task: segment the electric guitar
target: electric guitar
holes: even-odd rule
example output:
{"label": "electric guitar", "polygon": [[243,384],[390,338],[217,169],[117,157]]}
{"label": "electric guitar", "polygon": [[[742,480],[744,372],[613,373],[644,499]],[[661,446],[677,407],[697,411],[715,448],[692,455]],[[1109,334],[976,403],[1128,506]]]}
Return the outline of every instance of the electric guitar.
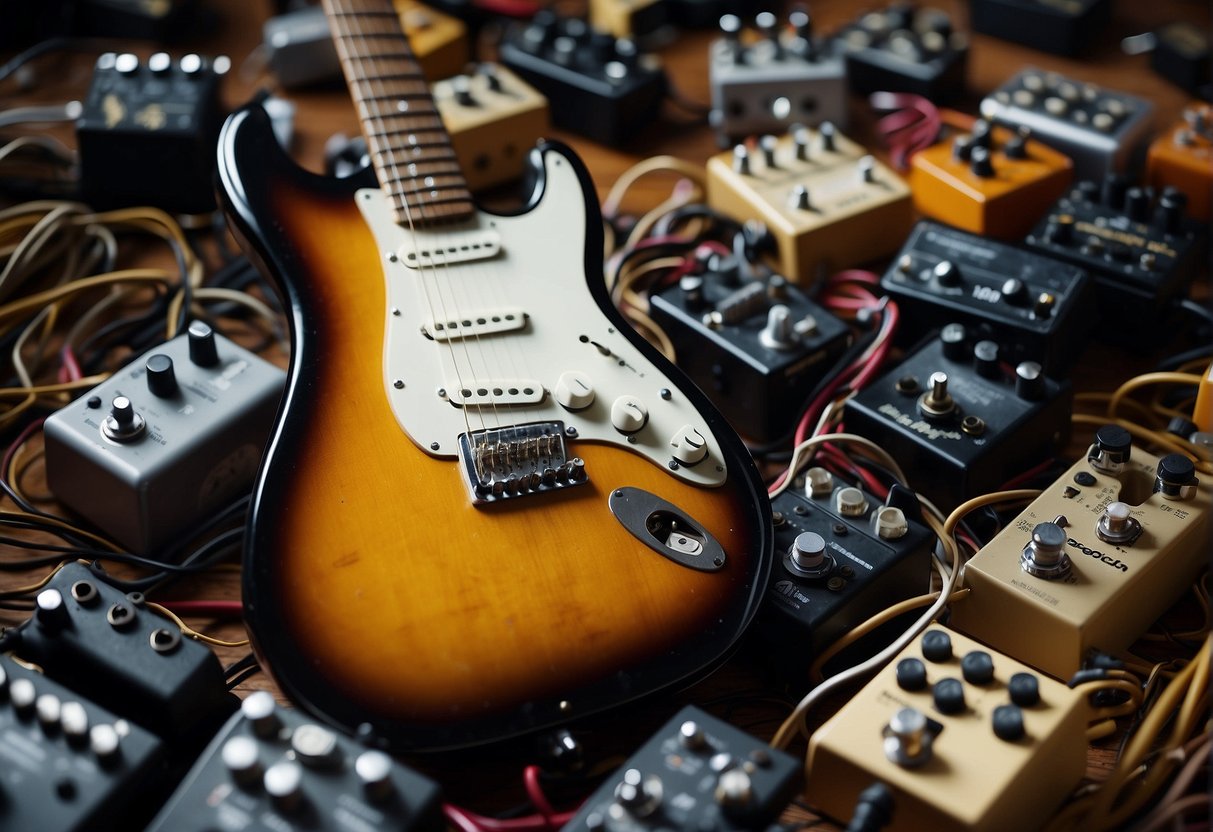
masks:
{"label": "electric guitar", "polygon": [[743,445],[698,390],[635,333],[613,307],[603,285],[601,220],[590,175],[569,149],[544,143],[528,159],[534,194],[520,215],[491,214],[475,207],[390,0],[324,0],[373,163],[374,178],[326,179],[297,168],[278,147],[264,112],[256,105],[233,114],[221,132],[219,168],[225,208],[238,237],[290,302],[292,350],[287,388],[258,482],[246,538],[244,593],[246,618],[256,650],[288,698],[347,731],[367,726],[397,750],[436,750],[483,743],[567,721],[694,679],[726,657],[755,612],[772,562],[773,539],[765,490]]}

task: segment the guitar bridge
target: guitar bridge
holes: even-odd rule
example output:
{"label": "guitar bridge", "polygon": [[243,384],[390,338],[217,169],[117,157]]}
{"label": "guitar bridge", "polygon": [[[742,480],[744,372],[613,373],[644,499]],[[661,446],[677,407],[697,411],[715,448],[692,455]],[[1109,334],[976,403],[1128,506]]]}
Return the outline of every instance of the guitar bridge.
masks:
{"label": "guitar bridge", "polygon": [[561,490],[588,482],[584,461],[577,457],[569,458],[564,441],[564,423],[559,421],[531,423],[461,434],[458,440],[461,467],[474,504],[484,504]]}

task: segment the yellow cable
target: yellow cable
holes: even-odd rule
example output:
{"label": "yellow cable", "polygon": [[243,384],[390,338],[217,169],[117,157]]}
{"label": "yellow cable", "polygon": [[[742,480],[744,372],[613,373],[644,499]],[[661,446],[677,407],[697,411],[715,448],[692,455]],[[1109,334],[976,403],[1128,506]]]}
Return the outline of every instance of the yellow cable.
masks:
{"label": "yellow cable", "polygon": [[1202,379],[1199,375],[1171,372],[1156,372],[1141,375],[1131,379],[1122,384],[1110,397],[1106,412],[1108,417],[1116,418],[1119,405],[1125,397],[1134,391],[1146,386],[1158,384],[1180,384],[1198,386]]}
{"label": "yellow cable", "polygon": [[648,174],[656,172],[666,172],[678,174],[690,180],[702,189],[705,181],[705,172],[703,167],[669,155],[662,155],[644,160],[634,165],[623,173],[615,182],[603,203],[603,216],[609,218],[615,216],[626,193],[637,180]]}
{"label": "yellow cable", "polygon": [[247,639],[234,642],[218,639],[201,633],[191,628],[176,614],[159,604],[147,602],[146,607],[160,613],[174,622],[181,630],[184,635],[195,640],[214,646],[223,647],[245,647],[251,642]]}

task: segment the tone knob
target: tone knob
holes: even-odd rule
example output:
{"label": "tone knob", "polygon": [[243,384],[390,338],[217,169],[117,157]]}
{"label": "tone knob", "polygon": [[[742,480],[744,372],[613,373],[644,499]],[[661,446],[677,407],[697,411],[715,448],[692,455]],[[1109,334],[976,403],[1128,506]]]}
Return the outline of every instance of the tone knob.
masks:
{"label": "tone knob", "polygon": [[941,630],[930,630],[921,637],[921,648],[924,658],[934,663],[948,662],[953,656],[952,644],[949,634]]}
{"label": "tone knob", "polygon": [[835,506],[840,515],[851,517],[862,516],[867,510],[869,505],[865,495],[860,489],[849,486],[839,490],[835,496]]}
{"label": "tone knob", "polygon": [[694,427],[690,425],[684,425],[675,435],[671,441],[673,448],[672,456],[679,462],[685,465],[694,465],[700,462],[708,456],[707,442],[701,433]]}
{"label": "tone knob", "polygon": [[158,52],[151,55],[148,59],[147,65],[149,70],[156,75],[165,75],[171,68],[172,64],[172,60],[169,54],[164,52]]}
{"label": "tone knob", "polygon": [[69,701],[62,704],[60,712],[60,724],[64,735],[69,744],[76,746],[81,746],[87,741],[89,734],[89,718],[86,710],[82,704],[76,701]]}
{"label": "tone knob", "polygon": [[1118,475],[1130,461],[1132,443],[1132,436],[1126,429],[1118,425],[1104,425],[1097,429],[1094,442],[1088,453],[1088,463],[1096,470],[1109,475]]}
{"label": "tone knob", "polygon": [[970,169],[972,174],[980,178],[992,178],[995,174],[995,170],[988,150],[984,147],[974,147],[971,152],[971,160]]}
{"label": "tone knob", "polygon": [[259,746],[255,740],[247,736],[237,735],[227,740],[221,748],[221,759],[232,778],[241,786],[252,786],[260,780],[262,772],[259,757]]}
{"label": "tone knob", "polygon": [[1030,707],[1035,705],[1040,701],[1039,684],[1038,680],[1033,674],[1020,672],[1013,675],[1008,683],[1008,690],[1012,702],[1021,707]]}
{"label": "tone knob", "polygon": [[70,624],[70,616],[62,594],[57,589],[50,588],[40,591],[36,598],[36,620],[40,626],[53,633],[57,633]]}
{"label": "tone knob", "polygon": [[939,285],[947,287],[955,287],[959,285],[961,281],[961,274],[959,269],[951,260],[942,260],[935,267],[933,271],[934,276]]}
{"label": "tone knob", "polygon": [[596,394],[591,379],[588,374],[576,370],[563,372],[558,379],[554,392],[557,402],[563,407],[571,411],[581,410],[591,405],[595,399]]}
{"label": "tone knob", "polygon": [[257,691],[250,694],[241,704],[242,716],[250,722],[256,735],[262,737],[271,737],[277,734],[281,726],[281,722],[276,712],[277,707],[272,695],[266,691]]}
{"label": "tone knob", "polygon": [[45,732],[50,733],[58,731],[60,727],[62,704],[60,698],[52,694],[46,693],[37,697],[35,704],[35,713],[38,721]]}
{"label": "tone knob", "polygon": [[89,739],[90,749],[103,766],[112,765],[118,762],[121,755],[120,736],[114,726],[109,724],[93,725],[89,732]]}
{"label": "tone knob", "polygon": [[1016,367],[1016,378],[1015,383],[1017,396],[1027,401],[1039,401],[1045,393],[1045,378],[1041,365],[1035,362],[1027,361],[1019,363]]}
{"label": "tone knob", "polygon": [[807,496],[812,497],[828,496],[833,492],[834,484],[833,476],[828,470],[819,466],[812,466],[806,473],[806,488]]}
{"label": "tone knob", "polygon": [[168,355],[156,354],[148,358],[146,365],[147,380],[149,392],[160,398],[169,398],[175,396],[179,391],[179,386],[175,374],[172,360]]}
{"label": "tone knob", "polygon": [[974,345],[974,356],[975,368],[980,376],[990,379],[996,379],[1001,376],[1000,351],[998,344],[990,340],[981,340]]}
{"label": "tone knob", "polygon": [[11,703],[18,716],[24,718],[32,714],[37,696],[37,691],[33,682],[27,678],[21,677],[13,680],[9,687],[9,695]]}
{"label": "tone knob", "polygon": [[1023,714],[1020,708],[1014,704],[1004,704],[994,708],[992,715],[992,726],[994,734],[1000,739],[1009,742],[1017,741],[1025,735],[1025,728]]}
{"label": "tone knob", "polygon": [[631,434],[641,430],[648,421],[648,412],[642,400],[635,396],[629,395],[623,395],[615,400],[611,408],[611,423],[620,433]]}
{"label": "tone knob", "polygon": [[373,802],[384,802],[390,799],[395,792],[395,786],[391,778],[393,767],[391,758],[386,754],[377,750],[368,750],[357,756],[354,765],[355,773],[361,783],[368,798]]}
{"label": "tone knob", "polygon": [[966,653],[961,660],[962,674],[965,680],[971,684],[978,685],[985,685],[992,681],[994,676],[994,665],[991,655],[985,651],[976,650]]}
{"label": "tone knob", "polygon": [[1166,500],[1187,500],[1195,495],[1198,481],[1195,475],[1195,466],[1192,460],[1183,454],[1174,453],[1163,456],[1157,467],[1154,491],[1162,494]]}
{"label": "tone knob", "polygon": [[1029,298],[1029,293],[1026,285],[1020,279],[1011,277],[1004,281],[1000,289],[1002,299],[1011,304],[1017,306],[1025,305]]}
{"label": "tone knob", "polygon": [[279,810],[287,814],[292,813],[298,808],[302,799],[302,782],[303,770],[299,764],[291,761],[282,761],[272,766],[264,772],[263,782],[265,790]]}
{"label": "tone knob", "polygon": [[933,702],[937,710],[944,714],[953,715],[960,713],[965,710],[966,706],[963,684],[960,680],[953,678],[945,678],[938,681],[932,689]]}
{"label": "tone knob", "polygon": [[909,657],[899,661],[896,667],[896,680],[899,687],[904,690],[911,692],[919,691],[926,688],[928,680],[926,666],[919,658]]}
{"label": "tone knob", "polygon": [[940,330],[940,339],[944,356],[951,361],[960,361],[966,357],[966,348],[967,331],[963,324],[957,323],[949,323]]}
{"label": "tone knob", "polygon": [[213,367],[219,364],[219,360],[214,331],[210,326],[201,321],[192,321],[187,330],[189,357],[192,364],[203,367]]}

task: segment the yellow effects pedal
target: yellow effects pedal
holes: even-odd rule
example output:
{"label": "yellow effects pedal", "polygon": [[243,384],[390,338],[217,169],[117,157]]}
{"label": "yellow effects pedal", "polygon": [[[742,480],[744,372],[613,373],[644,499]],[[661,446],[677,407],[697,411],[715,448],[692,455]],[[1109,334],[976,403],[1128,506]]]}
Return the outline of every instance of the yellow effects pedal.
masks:
{"label": "yellow effects pedal", "polygon": [[1184,121],[1157,138],[1150,146],[1147,159],[1147,177],[1149,184],[1159,190],[1168,187],[1176,188],[1187,196],[1189,215],[1196,219],[1207,223],[1211,219],[1210,203],[1213,192],[1213,107],[1202,102],[1193,104],[1184,110]]}

